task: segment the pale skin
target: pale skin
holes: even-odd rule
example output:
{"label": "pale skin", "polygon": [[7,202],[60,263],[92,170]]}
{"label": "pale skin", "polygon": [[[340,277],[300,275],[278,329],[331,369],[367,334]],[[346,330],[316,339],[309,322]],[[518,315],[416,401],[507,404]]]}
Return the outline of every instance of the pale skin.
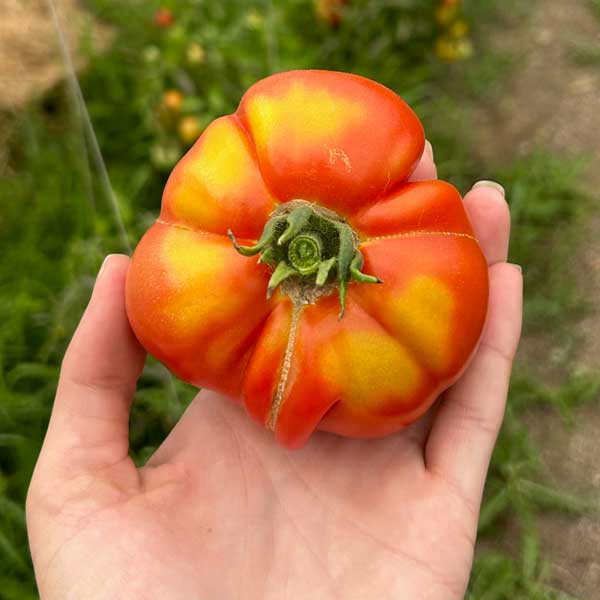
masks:
{"label": "pale skin", "polygon": [[[146,356],[128,325],[124,304],[124,284],[129,258],[117,254],[108,258],[99,274],[90,302],[66,353],[49,427],[27,496],[27,519],[33,563],[42,600],[98,599],[141,600],[361,600],[365,599],[458,600],[464,597],[472,564],[478,514],[489,461],[503,417],[510,373],[521,329],[522,279],[519,267],[507,263],[510,222],[508,208],[500,188],[486,182],[467,193],[464,202],[489,265],[491,307],[480,346],[464,375],[422,419],[399,433],[380,440],[352,440],[317,432],[302,450],[289,451],[277,446],[270,434],[248,418],[240,406],[207,390],[199,393],[171,433],[145,466],[137,469],[129,456],[128,421],[134,390]],[[429,146],[412,178],[431,179],[437,175]]]}

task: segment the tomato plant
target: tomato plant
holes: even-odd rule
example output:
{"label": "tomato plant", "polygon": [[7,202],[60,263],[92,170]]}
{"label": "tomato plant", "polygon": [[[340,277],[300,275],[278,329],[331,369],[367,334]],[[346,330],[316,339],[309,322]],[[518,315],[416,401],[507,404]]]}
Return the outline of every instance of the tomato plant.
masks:
{"label": "tomato plant", "polygon": [[291,71],[264,78],[246,92],[236,113],[215,120],[173,170],[165,188],[160,216],[143,237],[134,253],[127,280],[127,311],[139,341],[183,380],[224,393],[242,404],[253,418],[272,431],[283,446],[300,447],[316,428],[355,438],[388,435],[418,418],[463,371],[478,342],[486,316],[488,292],[487,266],[456,188],[442,181],[408,181],[424,150],[424,133],[419,119],[406,103],[389,89],[361,76],[329,71]]}

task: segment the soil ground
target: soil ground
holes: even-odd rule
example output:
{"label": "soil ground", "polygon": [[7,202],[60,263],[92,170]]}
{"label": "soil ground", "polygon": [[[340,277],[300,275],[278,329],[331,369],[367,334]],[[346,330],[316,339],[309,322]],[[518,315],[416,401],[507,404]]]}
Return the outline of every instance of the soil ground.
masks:
{"label": "soil ground", "polygon": [[[594,210],[583,226],[581,249],[573,259],[573,270],[586,297],[593,302],[600,297],[600,119],[600,64],[578,64],[574,57],[581,48],[597,52],[600,47],[600,25],[587,0],[534,0],[528,18],[522,21],[506,20],[510,24],[503,30],[491,32],[494,45],[514,58],[516,66],[502,86],[502,93],[491,97],[489,104],[476,108],[474,127],[482,157],[491,163],[513,159],[538,147],[546,147],[564,156],[589,155],[591,162],[583,177],[582,185],[593,196]],[[569,427],[554,413],[537,409],[527,417],[531,434],[541,451],[541,457],[550,479],[562,489],[594,498],[600,498],[600,403],[594,403],[578,411],[575,426]],[[594,516],[572,517],[553,513],[542,515],[540,524],[543,542],[551,559],[553,584],[560,589],[584,600],[600,599],[600,520]],[[596,370],[600,367],[600,309],[595,309],[578,324],[583,341],[577,352],[577,361],[581,367]],[[519,359],[548,362],[549,348],[537,339],[524,339],[521,346]]]}

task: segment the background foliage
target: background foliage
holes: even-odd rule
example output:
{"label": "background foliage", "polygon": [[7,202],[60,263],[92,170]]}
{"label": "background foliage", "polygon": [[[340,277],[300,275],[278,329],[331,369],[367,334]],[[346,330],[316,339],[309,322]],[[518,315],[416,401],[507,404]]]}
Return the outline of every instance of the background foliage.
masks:
{"label": "background foliage", "polygon": [[[480,521],[480,543],[469,593],[469,600],[569,598],[548,586],[548,572],[534,520],[540,510],[556,509],[572,512],[590,509],[589,503],[547,486],[522,416],[529,406],[543,402],[568,418],[574,405],[594,398],[600,389],[595,378],[586,373],[571,374],[569,353],[576,341],[566,317],[586,308],[570,280],[566,258],[576,242],[575,225],[586,209],[586,199],[575,184],[580,166],[538,151],[513,164],[481,165],[473,155],[468,124],[468,106],[483,96],[511,66],[505,57],[490,54],[479,32],[509,6],[517,10],[515,1],[461,2],[454,0],[230,0],[223,2],[200,0],[157,2],[90,0],[92,12],[112,26],[115,36],[109,49],[99,54],[85,34],[83,42],[91,61],[79,80],[114,192],[105,178],[71,80],[55,89],[42,103],[34,104],[15,118],[9,169],[0,182],[0,535],[0,598],[24,600],[37,597],[27,545],[23,505],[30,475],[45,432],[62,356],[90,292],[96,270],[105,254],[134,244],[158,211],[161,191],[169,170],[214,117],[233,111],[246,87],[272,71],[312,67],[352,71],[382,82],[403,96],[419,113],[434,145],[441,175],[465,191],[476,178],[498,178],[506,185],[514,220],[511,260],[526,265],[526,333],[542,330],[561,346],[551,386],[524,363],[518,366],[512,385],[506,421],[494,456]],[[161,365],[149,360],[138,391],[131,422],[132,453],[140,464],[166,436],[195,391],[170,377]],[[561,236],[556,235],[554,223],[561,222]],[[122,229],[114,215],[122,214]]]}

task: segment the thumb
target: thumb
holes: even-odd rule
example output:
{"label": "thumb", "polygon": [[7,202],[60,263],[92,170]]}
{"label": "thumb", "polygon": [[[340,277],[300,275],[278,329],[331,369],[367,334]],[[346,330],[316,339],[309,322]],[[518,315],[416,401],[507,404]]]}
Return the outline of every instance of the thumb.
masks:
{"label": "thumb", "polygon": [[129,442],[129,414],[136,383],[144,364],[145,353],[130,328],[125,309],[125,282],[129,258],[123,255],[108,255],[98,275],[91,299],[65,355],[53,409],[41,456],[42,460],[50,460],[59,467],[95,469],[114,464],[128,456]]}

